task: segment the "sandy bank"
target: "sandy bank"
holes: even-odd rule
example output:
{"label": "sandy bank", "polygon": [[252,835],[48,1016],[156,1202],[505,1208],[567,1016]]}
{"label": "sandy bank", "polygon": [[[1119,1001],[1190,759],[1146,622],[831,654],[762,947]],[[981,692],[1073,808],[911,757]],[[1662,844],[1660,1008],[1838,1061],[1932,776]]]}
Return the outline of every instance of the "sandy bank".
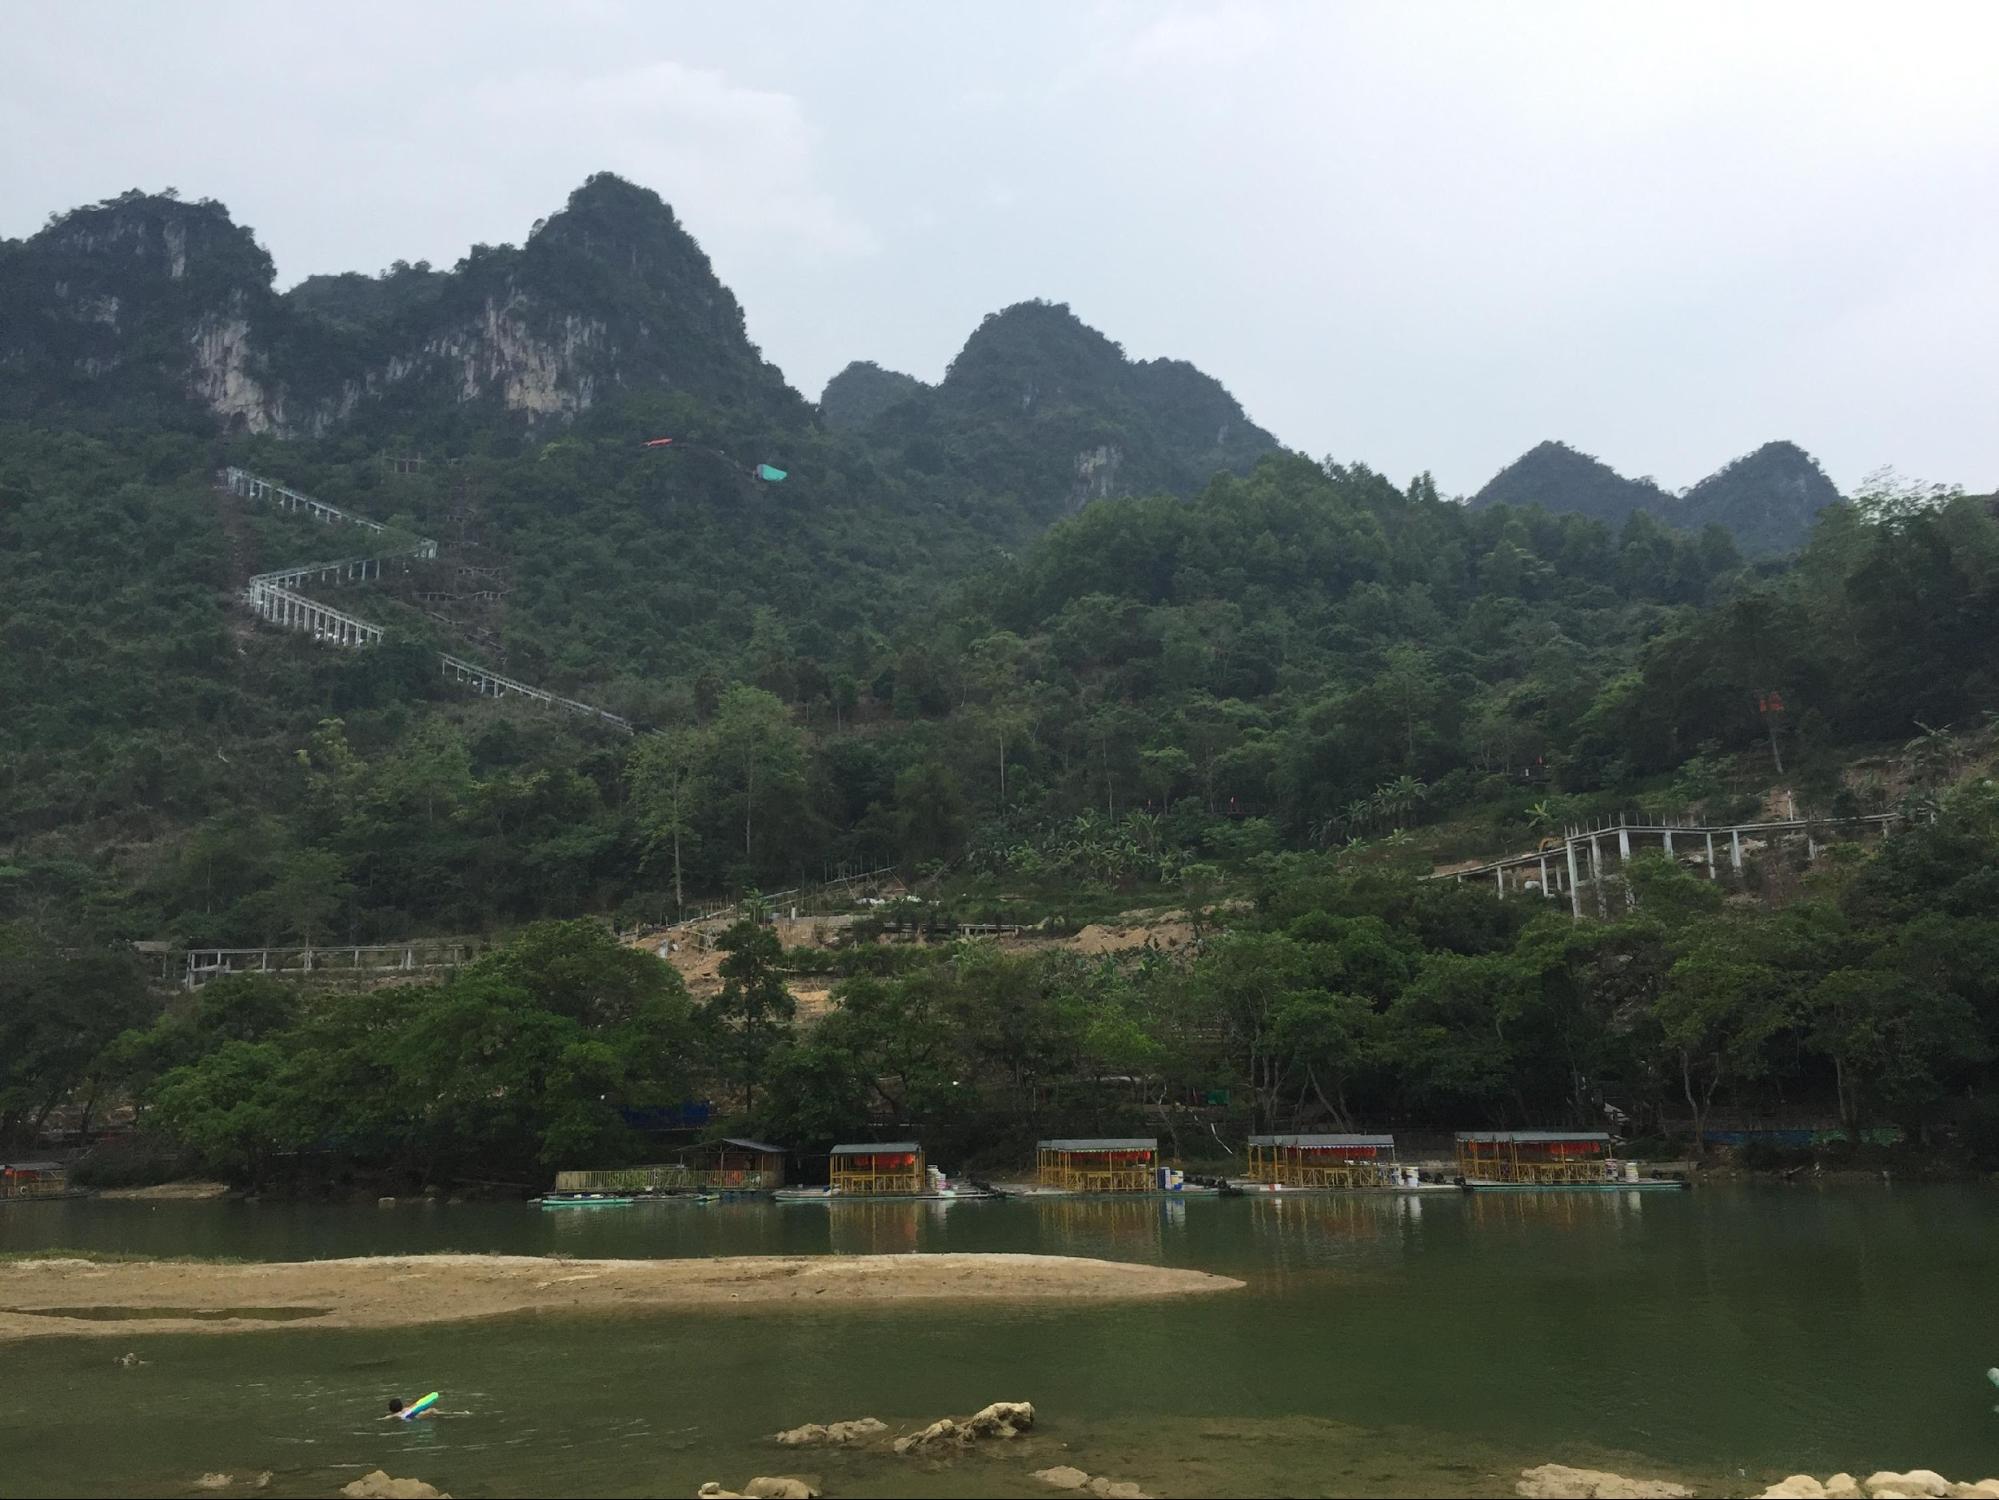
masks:
{"label": "sandy bank", "polygon": [[251,1264],[157,1261],[103,1263],[77,1259],[0,1262],[0,1341],[55,1334],[130,1337],[140,1333],[231,1332],[304,1327],[375,1328],[472,1319],[525,1311],[587,1314],[676,1307],[734,1308],[862,1303],[1144,1299],[1235,1289],[1243,1283],[1197,1271],[1060,1256],[975,1254],[723,1258],[643,1261],[447,1254]]}
{"label": "sandy bank", "polygon": [[205,1201],[223,1198],[231,1191],[226,1183],[203,1181],[180,1181],[145,1187],[100,1190],[96,1196],[103,1201]]}

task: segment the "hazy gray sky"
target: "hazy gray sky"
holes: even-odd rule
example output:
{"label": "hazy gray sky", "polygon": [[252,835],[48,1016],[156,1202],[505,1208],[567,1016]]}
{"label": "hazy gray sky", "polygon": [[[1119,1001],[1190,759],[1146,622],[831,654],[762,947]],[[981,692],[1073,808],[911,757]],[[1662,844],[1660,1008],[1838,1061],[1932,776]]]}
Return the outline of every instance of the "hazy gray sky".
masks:
{"label": "hazy gray sky", "polygon": [[609,168],[654,188],[676,207],[746,306],[752,335],[808,396],[853,357],[935,379],[983,313],[1031,295],[1063,300],[1137,356],[1184,356],[1217,376],[1285,443],[1468,491],[1535,441],[1555,436],[1676,488],[1773,436],[1810,448],[1844,488],[1878,465],[1985,489],[1998,482],[1999,246],[1999,4],[1490,4],[787,4],[681,7],[636,3],[105,4],[68,0],[0,13],[0,234],[32,233],[48,213],[137,185],[221,198],[273,251],[281,280],[418,258],[448,266],[473,242],[517,241],[591,171]]}

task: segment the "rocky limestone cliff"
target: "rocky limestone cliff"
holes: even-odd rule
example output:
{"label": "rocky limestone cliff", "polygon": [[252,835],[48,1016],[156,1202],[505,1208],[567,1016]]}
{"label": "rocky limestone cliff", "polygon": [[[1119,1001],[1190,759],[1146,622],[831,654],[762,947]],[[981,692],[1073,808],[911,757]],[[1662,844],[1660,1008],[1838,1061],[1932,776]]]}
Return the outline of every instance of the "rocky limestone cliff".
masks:
{"label": "rocky limestone cliff", "polygon": [[1032,525],[1093,500],[1133,494],[1194,492],[1220,471],[1244,472],[1277,446],[1219,382],[1182,360],[1130,361],[1121,347],[1056,303],[1024,302],[985,318],[936,387],[871,364],[854,364],[829,383],[818,414],[749,341],[743,310],[694,239],[656,193],[599,173],[517,245],[476,245],[448,272],[399,262],[381,275],[314,276],[279,296],[271,258],[220,204],[135,192],[59,217],[28,240],[0,242],[0,414],[87,425],[160,424],[291,438],[420,430],[444,442],[498,422],[529,428],[565,423],[606,404],[667,394],[688,396],[753,430],[824,425],[934,483],[942,496]]}
{"label": "rocky limestone cliff", "polygon": [[619,388],[680,390],[720,403],[802,421],[810,411],[747,339],[742,311],[695,242],[656,194],[602,174],[573,193],[565,209],[537,226],[525,247],[477,247],[449,274],[399,266],[382,277],[316,278],[291,298],[274,294],[272,260],[220,205],[134,193],[64,216],[27,241],[0,243],[0,413],[138,416],[188,402],[231,430],[314,437],[367,417],[499,412],[532,423],[570,419]]}
{"label": "rocky limestone cliff", "polygon": [[254,360],[245,344],[249,324],[269,301],[271,259],[220,205],[132,192],[62,216],[25,241],[0,241],[0,413],[24,417],[116,408],[157,416],[213,391],[218,399],[256,405]]}
{"label": "rocky limestone cliff", "polygon": [[1190,364],[1175,360],[1130,361],[1119,345],[1076,317],[1066,305],[1026,301],[990,315],[974,331],[938,386],[899,385],[900,399],[878,405],[864,429],[872,439],[902,449],[904,458],[918,471],[972,478],[1008,490],[1044,516],[1117,495],[1194,492],[1220,471],[1244,472],[1279,444],[1250,420],[1224,386]]}

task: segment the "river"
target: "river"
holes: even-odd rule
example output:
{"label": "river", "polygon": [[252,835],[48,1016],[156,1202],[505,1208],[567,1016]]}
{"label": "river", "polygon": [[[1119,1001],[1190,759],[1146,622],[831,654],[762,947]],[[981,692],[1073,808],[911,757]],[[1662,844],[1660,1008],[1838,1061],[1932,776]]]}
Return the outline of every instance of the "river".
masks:
{"label": "river", "polygon": [[[1027,1469],[1065,1462],[1167,1495],[1509,1494],[1521,1467],[1551,1461],[1676,1477],[1709,1491],[1804,1472],[1928,1466],[1960,1479],[1999,1471],[1999,1418],[1983,1371],[1999,1362],[1998,1196],[1970,1187],[1723,1187],[1668,1193],[794,1206],[730,1204],[545,1212],[531,1206],[68,1202],[0,1205],[0,1252],[56,1247],[261,1260],[451,1250],[622,1257],[936,1250],[1027,1251],[1148,1260],[1226,1273],[1249,1282],[1240,1293],[1130,1306],[784,1311],[581,1320],[536,1316],[390,1332],[289,1329],[241,1335],[36,1340],[0,1346],[0,1495],[173,1493],[205,1472],[274,1473],[269,1494],[325,1495],[367,1468],[423,1478],[457,1495],[676,1495],[762,1473],[817,1472],[831,1495],[1007,1495],[1033,1492]],[[939,1468],[881,1456],[777,1451],[764,1435],[792,1424],[873,1415],[900,1427],[1002,1400],[1033,1400],[1044,1420],[1029,1457],[1009,1449]],[[437,1389],[456,1416],[425,1425],[376,1421],[386,1396]]]}

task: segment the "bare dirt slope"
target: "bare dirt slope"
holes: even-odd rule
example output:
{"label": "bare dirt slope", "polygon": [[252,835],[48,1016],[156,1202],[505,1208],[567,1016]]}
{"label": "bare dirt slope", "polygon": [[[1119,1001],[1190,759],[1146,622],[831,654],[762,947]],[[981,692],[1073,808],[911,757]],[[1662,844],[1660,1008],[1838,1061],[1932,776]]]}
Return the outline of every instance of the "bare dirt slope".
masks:
{"label": "bare dirt slope", "polygon": [[[1147,948],[1182,954],[1191,951],[1195,934],[1186,912],[1128,912],[1110,921],[1087,925],[1071,935],[1026,931],[1008,934],[997,940],[1007,952],[1071,951],[1094,955]],[[719,921],[704,928],[683,929],[670,936],[656,932],[632,941],[673,964],[696,1000],[710,998],[721,990],[720,964],[725,955],[712,944],[727,924]],[[786,948],[832,948],[841,941],[846,929],[859,919],[851,914],[776,920],[774,929]],[[789,986],[798,1001],[801,1017],[811,1020],[831,1008],[831,990],[836,980],[822,976],[799,976]],[[925,943],[920,935],[900,935],[886,941]]]}

